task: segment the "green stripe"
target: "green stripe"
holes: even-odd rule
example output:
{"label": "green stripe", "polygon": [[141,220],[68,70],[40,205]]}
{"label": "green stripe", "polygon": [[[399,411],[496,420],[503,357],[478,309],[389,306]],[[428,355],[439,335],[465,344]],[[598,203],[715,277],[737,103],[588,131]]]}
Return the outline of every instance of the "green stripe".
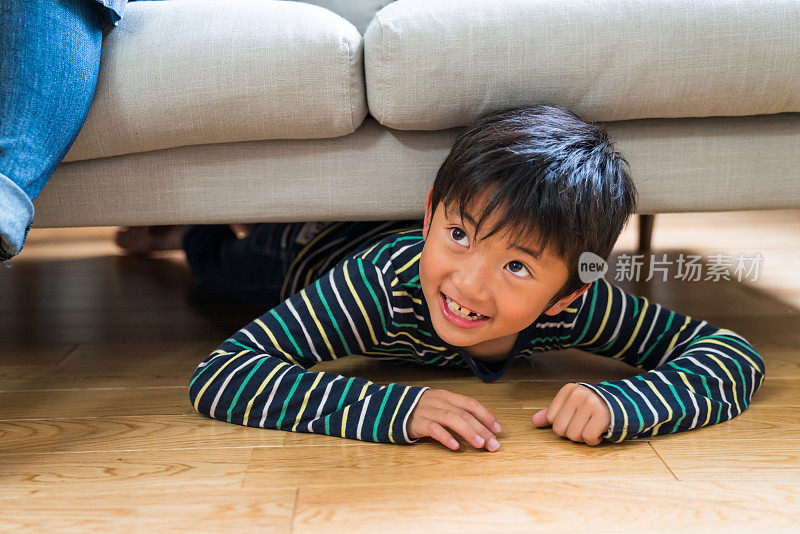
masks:
{"label": "green stripe", "polygon": [[295,381],[290,391],[285,400],[281,414],[276,424],[276,428],[279,429],[282,421],[284,417],[290,400],[303,376],[306,373],[302,373],[297,376]]}
{"label": "green stripe", "polygon": [[666,324],[663,330],[656,338],[652,345],[645,351],[640,359],[636,361],[634,365],[640,365],[646,360],[647,360],[650,354],[659,343],[664,335],[671,334],[670,330],[671,324],[675,315],[673,311],[669,310],[670,313]]}
{"label": "green stripe", "polygon": [[391,383],[385,391],[385,394],[378,413],[375,420],[373,428],[373,441],[378,442],[377,433],[378,427],[381,416],[383,412],[384,408],[391,393],[391,390],[395,383]]}
{"label": "green stripe", "polygon": [[302,356],[302,352],[295,340],[291,334],[287,326],[279,315],[275,312],[273,307],[269,312],[276,320],[282,328],[286,336],[290,341],[294,347],[298,356]]}
{"label": "green stripe", "polygon": [[[642,432],[644,423],[643,416],[639,410],[637,405],[628,395],[622,388],[610,382],[601,382],[598,386],[602,385],[606,386],[610,386],[615,388],[619,390],[628,400],[633,406],[638,418],[639,422],[639,427],[637,433],[637,435]],[[625,411],[624,404],[621,410]]]}
{"label": "green stripe", "polygon": [[[379,301],[369,282],[366,277],[363,267],[363,261],[358,258],[358,265],[361,276],[368,290],[371,295],[376,308],[379,314],[382,326],[382,331],[383,333],[387,332],[387,328],[385,320],[383,313],[383,306]],[[370,264],[372,265],[377,268],[374,264]]]}
{"label": "green stripe", "polygon": [[340,397],[337,407],[337,411],[341,409],[345,398],[354,378],[355,377],[352,377],[348,379],[346,386],[343,391]]}
{"label": "green stripe", "polygon": [[578,346],[578,343],[583,339],[590,327],[594,314],[594,309],[596,305],[597,297],[597,281],[595,281],[590,289],[594,289],[592,292],[592,299],[591,304],[589,309],[589,313],[583,330],[579,337],[569,346]]}
{"label": "green stripe", "polygon": [[[317,280],[315,284],[318,294],[327,312],[332,324],[335,329],[342,344],[347,354],[353,354],[349,347],[338,324],[335,317],[325,299],[321,291],[321,287],[320,280]],[[333,354],[334,359],[337,357]]]}
{"label": "green stripe", "polygon": [[[263,363],[267,361],[267,358],[263,358],[258,362],[247,376],[241,385],[237,392],[232,401],[229,409],[227,413],[227,422],[231,423],[232,412],[241,394],[251,378],[258,369]],[[246,426],[246,420],[241,423]]]}
{"label": "green stripe", "polygon": [[399,241],[408,240],[419,240],[419,236],[405,236],[401,237],[390,243],[385,244],[374,257],[373,261],[376,261],[381,254],[389,247],[396,245]]}

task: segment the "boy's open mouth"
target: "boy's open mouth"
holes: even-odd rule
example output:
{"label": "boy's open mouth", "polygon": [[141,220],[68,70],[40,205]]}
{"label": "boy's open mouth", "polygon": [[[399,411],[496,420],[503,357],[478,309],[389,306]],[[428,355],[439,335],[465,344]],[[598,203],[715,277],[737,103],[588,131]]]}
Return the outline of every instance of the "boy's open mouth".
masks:
{"label": "boy's open mouth", "polygon": [[443,315],[452,323],[463,328],[471,328],[480,325],[487,321],[491,317],[478,314],[469,310],[462,308],[446,295],[440,291],[440,308]]}

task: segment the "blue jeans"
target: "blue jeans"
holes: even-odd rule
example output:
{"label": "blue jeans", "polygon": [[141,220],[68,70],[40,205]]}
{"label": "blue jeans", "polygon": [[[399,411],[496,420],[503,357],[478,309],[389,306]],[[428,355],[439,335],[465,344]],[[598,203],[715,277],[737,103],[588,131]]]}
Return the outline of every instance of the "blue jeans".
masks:
{"label": "blue jeans", "polygon": [[116,24],[121,17],[127,0],[1,0],[0,5],[0,261],[5,261],[20,252],[33,222],[34,212],[32,201],[40,192],[71,146],[81,129],[92,100],[97,80],[104,23]]}

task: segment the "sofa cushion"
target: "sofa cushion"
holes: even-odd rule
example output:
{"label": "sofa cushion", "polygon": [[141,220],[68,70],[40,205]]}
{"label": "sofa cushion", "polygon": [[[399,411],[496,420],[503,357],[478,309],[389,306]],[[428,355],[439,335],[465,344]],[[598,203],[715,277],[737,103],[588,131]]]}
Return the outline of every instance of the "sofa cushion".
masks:
{"label": "sofa cushion", "polygon": [[173,0],[166,2],[129,2],[124,19],[104,37],[99,80],[86,123],[64,161],[88,159],[178,146],[251,140],[321,138],[345,135],[356,130],[366,115],[363,73],[363,44],[361,35],[351,23],[325,8],[305,3],[264,0]]}
{"label": "sofa cushion", "polygon": [[365,32],[365,65],[369,112],[383,124],[397,129],[438,129],[465,125],[480,113],[500,107],[546,103],[570,108],[584,119],[608,121],[631,119],[753,115],[800,111],[800,3],[795,0],[575,0],[460,0],[457,4],[449,0],[398,0],[381,10]]}
{"label": "sofa cushion", "polygon": [[[461,129],[430,131],[404,131],[386,128],[369,117],[354,134],[329,139],[256,141],[185,147],[62,164],[34,202],[36,227],[334,220],[373,220],[423,217],[424,201],[434,175]],[[794,208],[800,206],[800,114],[778,114],[754,117],[735,117],[639,120],[604,123],[617,147],[627,157],[639,195],[640,213]]]}

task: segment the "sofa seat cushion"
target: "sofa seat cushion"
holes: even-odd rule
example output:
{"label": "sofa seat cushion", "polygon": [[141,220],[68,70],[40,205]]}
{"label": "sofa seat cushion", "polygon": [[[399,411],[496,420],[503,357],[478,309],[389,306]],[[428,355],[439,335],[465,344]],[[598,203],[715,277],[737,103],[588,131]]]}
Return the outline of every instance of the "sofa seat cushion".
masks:
{"label": "sofa seat cushion", "polygon": [[381,10],[365,32],[365,65],[369,112],[383,124],[398,129],[438,129],[462,126],[484,111],[511,105],[551,104],[570,108],[587,121],[611,121],[628,119],[755,115],[800,111],[800,3],[795,0],[559,0],[397,0]]}
{"label": "sofa seat cushion", "polygon": [[[183,147],[62,164],[34,202],[36,227],[334,220],[368,220],[420,218],[424,215],[424,201],[433,178],[461,128],[433,131],[404,131],[383,127],[369,117],[353,134],[329,139],[256,141]],[[800,206],[800,114],[779,114],[763,116],[616,121],[604,124],[618,149],[628,158],[639,195],[640,213],[792,208]]]}
{"label": "sofa seat cushion", "polygon": [[255,140],[323,138],[345,135],[354,131],[367,115],[363,73],[363,41],[360,33],[351,23],[325,8],[305,3],[263,0],[173,0],[166,2],[129,2],[122,22],[104,36],[100,72],[94,99],[83,128],[64,161],[73,161],[189,145]]}

